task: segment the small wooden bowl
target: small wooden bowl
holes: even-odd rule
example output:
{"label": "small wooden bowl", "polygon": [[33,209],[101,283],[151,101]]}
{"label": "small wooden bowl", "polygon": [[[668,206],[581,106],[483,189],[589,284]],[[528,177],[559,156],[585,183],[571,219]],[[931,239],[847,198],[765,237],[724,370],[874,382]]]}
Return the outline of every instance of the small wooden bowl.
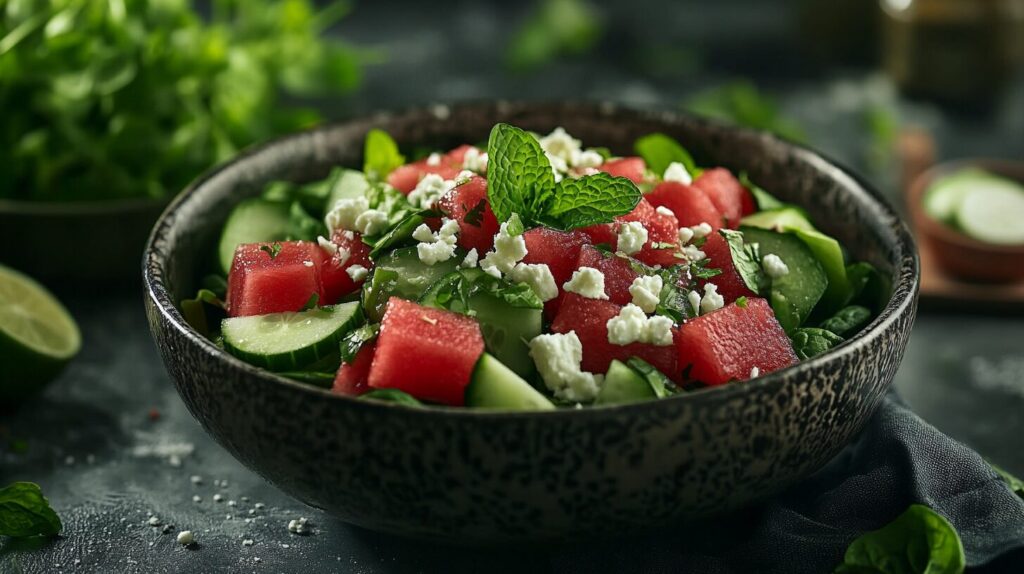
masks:
{"label": "small wooden bowl", "polygon": [[998,159],[966,159],[939,164],[918,176],[911,185],[907,193],[908,208],[918,240],[925,244],[942,270],[952,276],[976,282],[1003,283],[1024,280],[1024,245],[1005,246],[986,243],[972,238],[931,217],[924,209],[923,200],[925,194],[933,182],[942,177],[964,168],[976,167],[1024,184],[1024,162]]}

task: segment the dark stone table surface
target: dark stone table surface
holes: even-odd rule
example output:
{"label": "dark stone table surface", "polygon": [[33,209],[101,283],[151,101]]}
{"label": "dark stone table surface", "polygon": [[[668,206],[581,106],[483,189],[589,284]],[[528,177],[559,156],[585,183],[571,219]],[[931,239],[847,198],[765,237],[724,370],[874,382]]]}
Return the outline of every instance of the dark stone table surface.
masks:
{"label": "dark stone table surface", "polygon": [[[45,544],[0,539],[0,572],[406,572],[557,571],[548,551],[510,548],[485,552],[426,545],[352,527],[294,501],[239,464],[208,437],[178,399],[151,342],[138,291],[88,293],[86,286],[61,286],[66,302],[83,329],[84,351],[42,397],[11,415],[0,417],[0,484],[20,479],[38,482],[65,523],[62,537]],[[873,102],[893,105],[903,118],[928,127],[937,135],[942,157],[973,155],[1024,156],[1024,85],[1019,84],[1001,106],[985,117],[956,117],[928,105],[902,100],[882,77],[868,70],[805,70],[786,40],[790,20],[773,5],[746,0],[701,7],[704,21],[724,22],[736,14],[734,33],[760,49],[746,51],[694,21],[695,2],[674,3],[657,22],[639,16],[664,7],[663,1],[639,0],[623,8],[605,7],[610,19],[618,24],[605,46],[591,57],[560,63],[527,77],[508,77],[495,63],[495,51],[521,13],[506,6],[461,2],[441,14],[426,2],[364,3],[338,30],[350,40],[387,47],[390,60],[369,70],[363,91],[330,108],[340,116],[423,103],[500,97],[508,99],[601,98],[639,106],[674,108],[692,91],[740,75],[753,77],[779,94],[783,111],[803,122],[814,145],[856,167],[897,200],[892,170],[870,171],[864,160],[864,134],[858,110]],[[1024,475],[1024,454],[1018,438],[1024,434],[1024,323],[1019,316],[977,315],[967,303],[956,313],[922,311],[895,384],[912,408],[925,419],[1018,475]],[[630,62],[616,56],[637,42],[648,24],[671,30],[663,39],[698,47],[707,55],[700,70],[660,77],[638,72]],[[287,532],[288,520],[307,516],[314,526],[312,535],[298,536]],[[198,544],[187,549],[175,543],[175,534],[184,528],[195,532]],[[151,514],[159,519],[159,527],[147,524]]]}

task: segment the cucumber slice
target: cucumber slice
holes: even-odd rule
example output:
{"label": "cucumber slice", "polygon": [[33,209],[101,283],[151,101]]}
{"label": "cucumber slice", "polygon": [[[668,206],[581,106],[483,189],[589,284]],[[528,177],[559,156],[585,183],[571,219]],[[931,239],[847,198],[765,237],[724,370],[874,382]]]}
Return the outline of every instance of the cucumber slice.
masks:
{"label": "cucumber slice", "polygon": [[556,407],[551,401],[510,369],[490,354],[484,353],[478,361],[465,395],[465,404],[470,407],[488,409],[529,410],[552,410]]}
{"label": "cucumber slice", "polygon": [[415,246],[395,250],[377,260],[372,278],[364,284],[362,298],[364,311],[372,322],[379,322],[383,315],[387,301],[392,295],[415,301],[419,299],[421,294],[435,281],[456,270],[463,257],[458,253],[449,260],[437,263],[431,266],[420,261]]}
{"label": "cucumber slice", "polygon": [[962,198],[955,215],[957,225],[968,235],[983,242],[1000,245],[1017,245],[1024,244],[1024,187],[1009,181],[998,179],[989,179],[988,181],[976,180],[970,183],[972,187]]}
{"label": "cucumber slice", "polygon": [[816,231],[803,210],[794,206],[784,206],[778,208],[758,212],[742,218],[740,222],[741,226],[756,227],[767,229],[783,230],[800,229],[808,231]]}
{"label": "cucumber slice", "polygon": [[236,248],[240,244],[247,243],[277,241],[286,239],[290,231],[290,204],[286,202],[274,201],[261,198],[251,198],[241,202],[233,209],[224,226],[218,246],[218,259],[223,273],[229,273]]}
{"label": "cucumber slice", "polygon": [[371,186],[363,173],[355,170],[347,169],[343,169],[337,177],[333,186],[328,196],[324,209],[325,213],[331,210],[337,201],[341,199],[354,198],[366,195]]}
{"label": "cucumber slice", "polygon": [[978,184],[1001,180],[989,173],[976,168],[966,168],[936,180],[929,188],[924,196],[923,203],[926,213],[933,218],[943,222],[952,223],[965,195],[971,191]]}
{"label": "cucumber slice", "polygon": [[624,363],[618,360],[612,360],[598,395],[595,400],[595,404],[614,404],[644,401],[659,398],[650,384],[638,373]]}
{"label": "cucumber slice", "polygon": [[789,273],[771,281],[769,300],[777,318],[784,329],[789,332],[799,327],[808,317],[826,290],[828,281],[825,271],[808,246],[795,233],[780,233],[754,227],[741,228],[746,243],[759,243],[761,257],[772,253],[782,259],[789,269]]}
{"label": "cucumber slice", "polygon": [[353,302],[297,312],[276,313],[264,315],[228,318],[221,323],[225,349],[232,354],[249,363],[275,371],[296,371],[338,353],[340,339],[362,319],[358,303]]}

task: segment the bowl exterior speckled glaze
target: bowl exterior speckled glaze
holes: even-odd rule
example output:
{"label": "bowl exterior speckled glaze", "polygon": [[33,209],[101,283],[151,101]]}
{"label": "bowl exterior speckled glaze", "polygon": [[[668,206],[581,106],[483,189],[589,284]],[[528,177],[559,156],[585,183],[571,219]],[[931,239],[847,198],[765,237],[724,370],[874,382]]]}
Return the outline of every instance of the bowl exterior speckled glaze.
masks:
{"label": "bowl exterior speckled glaze", "polygon": [[[900,364],[916,310],[919,264],[910,234],[893,210],[861,180],[817,154],[766,135],[680,114],[629,110],[606,104],[521,104],[495,103],[431,108],[373,116],[291,136],[254,149],[202,177],[169,206],[154,229],[144,256],[145,302],[152,333],[178,391],[193,415],[235,457],[293,497],[362,527],[403,535],[464,543],[494,543],[615,534],[731,510],[779,491],[813,472],[839,452],[873,412]],[[543,133],[559,125],[591,145],[608,145],[615,153],[628,154],[636,137],[658,130],[676,138],[702,163],[740,170],[782,199],[804,206],[822,229],[838,238],[856,259],[872,262],[892,279],[892,299],[867,329],[824,355],[754,381],[684,394],[663,400],[619,406],[531,413],[486,412],[448,408],[416,408],[339,396],[264,372],[224,353],[188,326],[175,304],[193,293],[228,213],[239,200],[259,194],[265,182],[277,179],[307,181],[324,177],[332,165],[361,166],[363,135],[374,126],[390,132],[402,146],[428,145],[440,148],[484,140],[495,122],[507,122]]]}

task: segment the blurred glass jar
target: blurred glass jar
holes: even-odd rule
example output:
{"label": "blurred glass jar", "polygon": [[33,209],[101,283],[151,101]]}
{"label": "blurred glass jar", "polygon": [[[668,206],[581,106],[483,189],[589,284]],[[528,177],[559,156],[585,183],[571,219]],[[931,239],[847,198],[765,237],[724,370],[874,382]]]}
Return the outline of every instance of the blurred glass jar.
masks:
{"label": "blurred glass jar", "polygon": [[1024,61],[1024,0],[880,0],[883,16],[883,60],[886,71],[897,85],[907,94],[957,104],[985,104],[998,97]]}

